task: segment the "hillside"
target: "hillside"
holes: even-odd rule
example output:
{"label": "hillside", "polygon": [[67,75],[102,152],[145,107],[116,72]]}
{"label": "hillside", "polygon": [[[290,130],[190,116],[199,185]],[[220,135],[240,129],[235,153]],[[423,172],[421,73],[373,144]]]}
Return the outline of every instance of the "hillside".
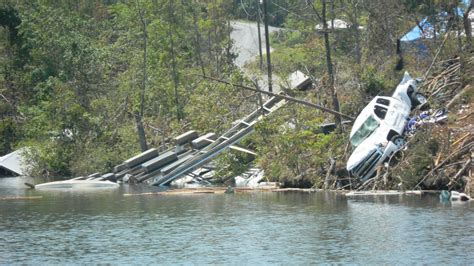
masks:
{"label": "hillside", "polygon": [[[147,1],[50,1],[30,2],[7,0],[0,3],[0,155],[5,154],[22,147],[30,147],[28,162],[31,176],[76,176],[109,171],[124,160],[151,147],[163,151],[172,145],[172,138],[190,130],[220,134],[257,107],[260,101],[259,94],[214,81],[218,79],[253,87],[252,75],[266,76],[267,66],[245,60],[247,71],[241,71],[241,62],[236,61],[232,22],[241,19],[263,22],[264,14],[257,1]],[[283,80],[297,69],[310,77],[315,87],[307,91],[284,91],[289,95],[353,117],[376,95],[390,95],[406,71],[417,77],[426,78],[420,90],[430,97],[430,107],[434,110],[447,106],[449,113],[448,123],[419,130],[410,140],[397,168],[389,169],[384,186],[379,181],[375,187],[382,188],[413,187],[423,179],[421,186],[426,189],[451,187],[461,190],[472,175],[469,167],[463,167],[470,156],[472,137],[469,133],[472,126],[472,60],[473,48],[469,15],[472,5],[467,1],[418,1],[376,0],[312,1],[270,0],[266,9],[270,26],[285,28],[270,35],[272,73]],[[217,175],[214,182],[222,182],[242,172],[251,162],[264,169],[268,180],[281,182],[287,186],[328,188],[371,187],[358,179],[347,175],[344,170],[351,148],[348,141],[350,125],[339,125],[341,117],[301,105],[290,104],[258,124],[255,133],[239,144],[258,153],[256,158],[234,151],[226,152],[215,161]],[[424,20],[430,25],[419,38],[404,40],[404,36],[415,28],[421,28]],[[334,132],[324,135],[319,125],[335,122],[338,126]],[[428,147],[417,139],[436,142],[436,149],[424,151],[415,145]],[[463,149],[463,153],[447,157],[457,149]]]}

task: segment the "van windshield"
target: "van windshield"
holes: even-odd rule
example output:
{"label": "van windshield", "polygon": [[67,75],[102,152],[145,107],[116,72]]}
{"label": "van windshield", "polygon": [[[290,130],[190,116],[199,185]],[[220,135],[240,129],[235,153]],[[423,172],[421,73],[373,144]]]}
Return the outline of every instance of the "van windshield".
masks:
{"label": "van windshield", "polygon": [[350,141],[354,148],[356,147],[368,137],[373,132],[379,127],[379,124],[375,118],[371,115],[367,119],[355,133],[352,137]]}

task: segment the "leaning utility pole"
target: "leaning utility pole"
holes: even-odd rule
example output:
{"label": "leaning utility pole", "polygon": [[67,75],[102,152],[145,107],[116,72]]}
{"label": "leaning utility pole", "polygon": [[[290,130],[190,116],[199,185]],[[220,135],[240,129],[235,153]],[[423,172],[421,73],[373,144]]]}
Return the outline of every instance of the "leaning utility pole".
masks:
{"label": "leaning utility pole", "polygon": [[264,21],[265,27],[265,32],[266,50],[267,64],[268,84],[268,88],[269,92],[272,92],[272,72],[271,68],[270,49],[269,38],[268,21],[268,17],[267,0],[263,0]]}
{"label": "leaning utility pole", "polygon": [[257,23],[258,37],[259,55],[259,64],[260,70],[263,70],[263,59],[262,48],[261,37],[260,22],[261,18],[260,9],[260,1],[262,0],[256,0],[257,4]]}

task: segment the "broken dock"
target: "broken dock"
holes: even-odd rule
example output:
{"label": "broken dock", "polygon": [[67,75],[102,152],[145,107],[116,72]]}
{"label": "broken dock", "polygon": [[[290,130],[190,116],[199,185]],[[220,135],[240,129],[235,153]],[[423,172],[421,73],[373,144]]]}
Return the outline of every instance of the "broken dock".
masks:
{"label": "broken dock", "polygon": [[174,146],[164,151],[160,151],[156,148],[152,148],[146,151],[124,161],[120,164],[114,167],[112,173],[100,174],[96,173],[85,177],[79,177],[75,179],[94,180],[107,180],[117,182],[127,182],[132,184],[139,183],[146,183],[157,186],[169,185],[171,182],[187,175],[197,176],[192,172],[204,167],[204,170],[200,172],[206,173],[212,170],[212,167],[208,165],[210,161],[222,152],[229,148],[254,155],[254,152],[234,145],[240,140],[253,132],[255,124],[262,119],[286,104],[286,100],[278,96],[274,96],[260,106],[254,111],[241,120],[235,121],[232,127],[220,136],[212,132],[210,132],[200,135],[197,131],[193,130],[186,132],[181,135],[174,138]]}

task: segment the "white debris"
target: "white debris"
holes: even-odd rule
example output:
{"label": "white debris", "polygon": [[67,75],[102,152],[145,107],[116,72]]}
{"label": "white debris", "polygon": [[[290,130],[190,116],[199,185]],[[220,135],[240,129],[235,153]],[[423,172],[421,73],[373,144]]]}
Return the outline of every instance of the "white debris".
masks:
{"label": "white debris", "polygon": [[249,170],[241,175],[235,177],[236,188],[237,187],[246,187],[255,188],[259,186],[259,182],[263,179],[264,175],[264,170],[257,168],[250,168]]}
{"label": "white debris", "polygon": [[0,167],[1,169],[5,169],[9,174],[10,171],[13,175],[17,175],[21,176],[26,174],[26,170],[25,159],[23,154],[27,151],[27,148],[21,148],[0,158]]}

